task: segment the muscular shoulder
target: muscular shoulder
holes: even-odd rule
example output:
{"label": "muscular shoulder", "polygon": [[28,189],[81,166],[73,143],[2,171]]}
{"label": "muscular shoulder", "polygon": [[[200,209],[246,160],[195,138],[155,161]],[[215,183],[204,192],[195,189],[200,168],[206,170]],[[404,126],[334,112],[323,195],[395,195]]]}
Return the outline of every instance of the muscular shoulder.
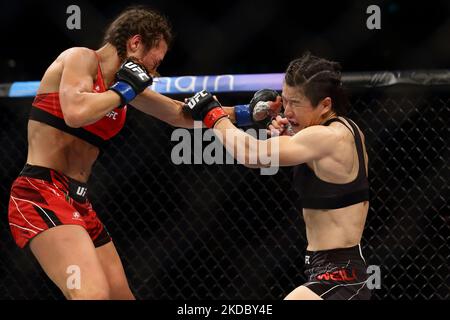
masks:
{"label": "muscular shoulder", "polygon": [[300,131],[293,137],[296,140],[304,142],[302,143],[307,143],[311,145],[315,145],[325,147],[329,146],[331,147],[337,143],[343,138],[342,133],[334,129],[327,126],[315,125],[316,126],[311,126],[304,129]]}
{"label": "muscular shoulder", "polygon": [[81,63],[90,69],[95,69],[97,66],[97,58],[94,51],[90,49],[83,47],[74,47],[63,51],[59,57],[64,66],[71,65],[77,65]]}
{"label": "muscular shoulder", "polygon": [[62,76],[65,70],[77,70],[88,76],[93,78],[96,76],[97,66],[97,59],[94,51],[87,48],[75,47],[63,51],[49,66],[42,77],[38,92],[38,93],[53,92],[59,91]]}
{"label": "muscular shoulder", "polygon": [[301,149],[303,154],[309,156],[305,156],[305,162],[312,160],[317,160],[328,156],[332,154],[340,142],[342,138],[339,133],[335,130],[331,128],[324,126],[317,125],[315,126],[308,127],[300,131],[292,137],[292,141],[297,147]]}

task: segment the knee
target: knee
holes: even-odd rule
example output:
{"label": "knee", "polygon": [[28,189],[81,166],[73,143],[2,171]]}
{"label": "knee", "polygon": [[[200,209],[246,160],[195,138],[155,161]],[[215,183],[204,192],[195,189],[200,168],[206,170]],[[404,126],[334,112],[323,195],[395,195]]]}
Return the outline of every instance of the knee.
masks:
{"label": "knee", "polygon": [[70,300],[107,300],[111,299],[111,292],[108,286],[106,285],[101,285],[103,286],[99,286],[83,289],[73,289],[69,291],[66,295],[66,297]]}

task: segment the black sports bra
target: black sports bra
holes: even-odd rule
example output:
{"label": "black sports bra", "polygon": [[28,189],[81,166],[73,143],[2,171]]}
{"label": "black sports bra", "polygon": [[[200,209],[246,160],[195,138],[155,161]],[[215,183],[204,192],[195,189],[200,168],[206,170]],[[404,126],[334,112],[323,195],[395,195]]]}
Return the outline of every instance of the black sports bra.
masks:
{"label": "black sports bra", "polygon": [[[366,173],[362,141],[358,128],[350,119],[345,118],[353,129],[356,148],[358,156],[359,166],[357,177],[351,183],[339,184],[327,182],[320,179],[315,175],[314,171],[310,169],[306,163],[294,167],[294,187],[300,195],[300,205],[302,208],[321,209],[335,209],[344,207],[361,202],[369,200],[369,184]],[[339,122],[343,124],[350,130],[344,121],[338,118],[332,118],[322,125],[327,126],[333,122]]]}

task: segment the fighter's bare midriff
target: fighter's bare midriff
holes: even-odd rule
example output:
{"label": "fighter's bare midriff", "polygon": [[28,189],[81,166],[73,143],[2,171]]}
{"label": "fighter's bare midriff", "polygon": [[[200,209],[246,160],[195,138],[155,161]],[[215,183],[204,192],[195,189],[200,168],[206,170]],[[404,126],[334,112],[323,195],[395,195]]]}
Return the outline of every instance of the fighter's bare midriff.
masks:
{"label": "fighter's bare midriff", "polygon": [[[303,209],[303,215],[306,227],[306,233],[308,244],[307,250],[313,251],[352,247],[360,243],[369,207],[369,202],[365,201],[342,208],[334,209]],[[335,183],[348,183],[354,180],[357,176],[359,167],[358,158],[353,135],[350,131],[341,124],[337,123],[333,123],[329,127],[333,128],[342,138],[337,146],[333,157],[322,159],[308,164],[318,177],[328,182]],[[367,175],[367,156],[363,143],[366,173]]]}
{"label": "fighter's bare midriff", "polygon": [[[58,171],[76,180],[86,183],[92,171],[92,167],[99,154],[99,149],[87,142],[81,139],[45,124],[33,120],[29,120],[28,125],[28,148],[27,163],[50,168]],[[42,79],[37,94],[44,93],[58,92],[64,65],[64,60],[67,51],[65,51],[52,63],[46,71]],[[96,70],[94,67],[92,71],[94,78]],[[93,54],[93,59],[96,59]]]}
{"label": "fighter's bare midriff", "polygon": [[369,202],[364,202],[342,208],[330,210],[304,209],[303,216],[305,221],[308,244],[307,250],[311,251],[326,250],[338,248],[346,248],[354,246],[360,243],[369,206]]}
{"label": "fighter's bare midriff", "polygon": [[30,120],[28,124],[28,150],[27,163],[40,166],[51,168],[60,172],[76,180],[83,182],[87,182],[91,172],[94,163],[98,156],[99,152],[98,148],[76,137],[42,123]]}

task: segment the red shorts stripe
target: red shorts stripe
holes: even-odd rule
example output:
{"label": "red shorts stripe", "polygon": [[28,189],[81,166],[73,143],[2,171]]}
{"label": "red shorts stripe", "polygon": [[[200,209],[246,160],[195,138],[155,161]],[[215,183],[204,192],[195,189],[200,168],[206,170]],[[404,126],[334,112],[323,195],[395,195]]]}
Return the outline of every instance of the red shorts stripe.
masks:
{"label": "red shorts stripe", "polygon": [[[57,175],[50,173],[55,170],[34,166],[26,165],[20,176],[14,181],[11,190],[8,215],[10,228],[14,239],[17,245],[22,248],[26,246],[32,238],[50,228],[60,225],[79,225],[86,229],[96,247],[112,241],[106,229],[100,220],[88,199],[79,196],[73,195],[71,190],[82,190],[86,194],[86,188],[84,184],[77,185],[77,182],[58,173]],[[58,176],[58,180],[62,179],[68,182],[63,184],[59,182],[55,183],[47,180],[52,180],[54,176]],[[48,175],[44,174],[47,169],[50,174]],[[42,178],[38,178],[41,174]],[[74,200],[75,197],[78,201]]]}

